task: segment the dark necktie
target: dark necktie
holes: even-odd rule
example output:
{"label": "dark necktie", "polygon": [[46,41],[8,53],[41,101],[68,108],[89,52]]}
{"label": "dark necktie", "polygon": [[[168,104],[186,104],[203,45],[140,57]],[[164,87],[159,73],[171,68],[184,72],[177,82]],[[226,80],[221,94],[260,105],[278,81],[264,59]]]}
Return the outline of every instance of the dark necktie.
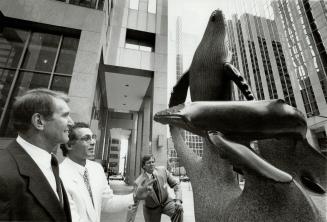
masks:
{"label": "dark necktie", "polygon": [[84,174],[83,176],[84,182],[89,193],[93,206],[94,206],[93,197],[91,187],[89,182],[89,178],[87,168],[85,168]]}
{"label": "dark necktie", "polygon": [[59,170],[58,161],[55,155],[53,154],[51,154],[51,167],[55,178],[56,184],[56,190],[59,197],[59,199],[61,207],[63,207],[64,206],[63,199],[62,189],[59,176]]}
{"label": "dark necktie", "polygon": [[159,184],[158,186],[158,181],[157,177],[153,174],[152,175],[153,179],[155,179],[154,183],[153,184],[153,188],[157,197],[160,203],[159,187],[158,189]]}

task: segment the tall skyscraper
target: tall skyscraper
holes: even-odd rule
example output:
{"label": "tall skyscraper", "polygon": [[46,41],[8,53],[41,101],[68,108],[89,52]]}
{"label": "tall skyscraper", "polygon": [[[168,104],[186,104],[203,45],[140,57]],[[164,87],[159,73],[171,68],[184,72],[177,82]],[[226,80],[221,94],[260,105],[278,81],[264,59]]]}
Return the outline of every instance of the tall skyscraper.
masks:
{"label": "tall skyscraper", "polygon": [[[296,107],[306,115],[308,124],[308,140],[317,148],[326,153],[327,144],[326,140],[327,96],[327,81],[326,77],[327,63],[326,45],[327,27],[327,17],[326,2],[322,1],[279,0],[277,1],[272,1],[270,5],[274,14],[274,19],[269,19],[252,15],[247,13],[241,15],[239,18],[235,15],[227,23],[229,47],[233,54],[232,62],[244,75],[258,100],[283,98],[287,104]],[[237,100],[244,100],[238,89],[234,90],[234,97]]]}
{"label": "tall skyscraper", "polygon": [[293,83],[296,87],[295,99],[300,110],[306,115],[308,124],[309,132],[312,136],[312,140],[325,154],[327,150],[326,132],[327,126],[326,122],[327,114],[327,55],[326,51],[327,43],[327,2],[322,0],[316,1],[301,0],[282,1],[272,1],[272,6],[276,22],[281,39],[282,47],[287,54],[286,59],[287,66],[292,74],[294,81]]}

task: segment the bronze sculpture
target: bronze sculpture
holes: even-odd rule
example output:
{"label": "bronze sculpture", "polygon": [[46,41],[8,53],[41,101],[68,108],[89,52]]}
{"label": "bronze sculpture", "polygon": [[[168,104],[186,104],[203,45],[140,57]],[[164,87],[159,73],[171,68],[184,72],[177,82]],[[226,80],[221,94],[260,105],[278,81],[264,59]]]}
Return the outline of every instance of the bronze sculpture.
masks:
{"label": "bronze sculpture", "polygon": [[[170,108],[155,115],[155,120],[164,124],[170,124],[175,148],[190,177],[193,187],[196,222],[223,221],[325,221],[326,210],[323,205],[318,210],[317,206],[326,198],[326,184],[327,178],[326,171],[327,159],[311,147],[305,137],[307,128],[305,118],[298,110],[286,104],[281,100],[265,101],[231,101],[231,90],[230,85],[233,80],[248,100],[254,100],[249,87],[235,68],[226,63],[226,48],[223,41],[225,33],[225,24],[222,12],[216,10],[211,16],[204,36],[195,54],[190,68],[173,89],[169,104]],[[190,131],[204,137],[204,153],[202,158],[195,155],[185,144],[179,130],[176,126]],[[241,169],[246,179],[245,187],[243,191],[239,188],[233,167]],[[249,147],[252,140],[258,140],[259,154]],[[188,86],[190,86],[191,95],[192,103],[184,104]],[[311,195],[315,196],[314,202]]]}

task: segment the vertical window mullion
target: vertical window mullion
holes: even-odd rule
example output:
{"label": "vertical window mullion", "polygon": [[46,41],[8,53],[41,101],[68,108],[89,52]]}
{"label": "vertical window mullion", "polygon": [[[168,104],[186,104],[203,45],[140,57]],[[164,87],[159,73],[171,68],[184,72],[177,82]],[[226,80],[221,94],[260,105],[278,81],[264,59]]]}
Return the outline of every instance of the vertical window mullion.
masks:
{"label": "vertical window mullion", "polygon": [[98,9],[99,0],[96,0],[96,1],[95,9],[99,10]]}
{"label": "vertical window mullion", "polygon": [[53,67],[51,71],[51,74],[48,86],[48,88],[49,90],[52,84],[54,73],[58,60],[59,55],[60,51],[63,41],[63,35],[61,35],[60,40],[58,46],[58,47],[55,58]]}
{"label": "vertical window mullion", "polygon": [[10,100],[12,96],[16,82],[17,81],[21,66],[22,66],[23,61],[25,54],[27,50],[28,45],[30,41],[32,33],[32,31],[30,30],[27,38],[22,52],[21,57],[18,63],[14,77],[8,93],[6,102],[4,106],[4,109],[1,115],[0,120],[0,126],[2,126],[4,118],[8,108]]}

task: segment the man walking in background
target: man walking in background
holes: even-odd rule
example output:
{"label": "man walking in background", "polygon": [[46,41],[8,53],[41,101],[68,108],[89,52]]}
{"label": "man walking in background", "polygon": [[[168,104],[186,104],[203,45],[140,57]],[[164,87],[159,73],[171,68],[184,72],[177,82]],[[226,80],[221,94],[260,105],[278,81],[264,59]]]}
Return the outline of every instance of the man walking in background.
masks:
{"label": "man walking in background", "polygon": [[[151,155],[145,155],[142,159],[142,167],[144,171],[135,181],[137,187],[141,186],[150,179],[154,180],[150,193],[144,202],[143,211],[145,222],[160,222],[161,218],[161,214],[165,214],[169,216],[172,222],[183,222],[182,192],[179,181],[175,178],[172,175],[167,169],[161,166],[155,168],[155,158]],[[175,194],[176,198],[174,200],[169,197],[167,188],[167,184],[174,189]]]}

